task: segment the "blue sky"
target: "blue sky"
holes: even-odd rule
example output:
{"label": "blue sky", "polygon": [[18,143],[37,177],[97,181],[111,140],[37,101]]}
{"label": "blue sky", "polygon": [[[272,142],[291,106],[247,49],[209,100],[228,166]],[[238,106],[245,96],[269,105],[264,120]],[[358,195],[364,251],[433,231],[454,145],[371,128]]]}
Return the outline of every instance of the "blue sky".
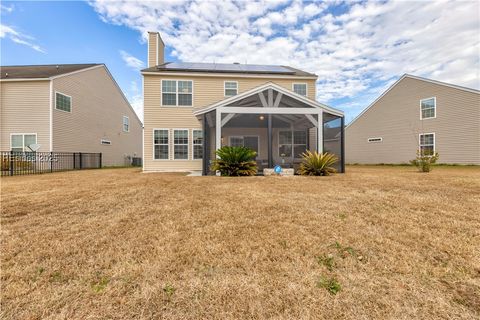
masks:
{"label": "blue sky", "polygon": [[480,5],[478,1],[450,2],[383,1],[350,3],[334,2],[268,1],[225,1],[220,5],[213,1],[189,1],[178,0],[149,2],[134,1],[44,2],[17,2],[1,1],[1,65],[80,63],[101,62],[105,63],[138,113],[142,111],[141,78],[138,70],[145,65],[147,48],[145,40],[147,31],[159,31],[167,46],[166,61],[240,62],[290,65],[318,74],[317,100],[345,111],[348,122],[405,72],[475,88],[480,88],[480,19],[478,15]]}

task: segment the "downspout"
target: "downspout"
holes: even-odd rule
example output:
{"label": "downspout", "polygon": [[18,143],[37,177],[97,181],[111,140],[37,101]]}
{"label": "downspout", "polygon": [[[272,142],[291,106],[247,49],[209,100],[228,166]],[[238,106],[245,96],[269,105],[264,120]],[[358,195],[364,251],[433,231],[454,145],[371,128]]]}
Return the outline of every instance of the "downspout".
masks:
{"label": "downspout", "polygon": [[54,80],[50,79],[49,86],[49,100],[50,98],[49,105],[49,152],[53,152],[53,81]]}
{"label": "downspout", "polygon": [[345,138],[344,121],[344,117],[345,116],[341,117],[341,172],[344,173],[345,173]]}

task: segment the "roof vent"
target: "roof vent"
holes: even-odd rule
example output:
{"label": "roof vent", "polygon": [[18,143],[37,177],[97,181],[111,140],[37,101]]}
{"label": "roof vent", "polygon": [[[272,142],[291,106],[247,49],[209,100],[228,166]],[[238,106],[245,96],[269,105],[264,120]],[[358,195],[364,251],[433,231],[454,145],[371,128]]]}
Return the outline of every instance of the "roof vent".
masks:
{"label": "roof vent", "polygon": [[239,62],[235,62],[232,64],[237,64],[235,65],[241,64]]}

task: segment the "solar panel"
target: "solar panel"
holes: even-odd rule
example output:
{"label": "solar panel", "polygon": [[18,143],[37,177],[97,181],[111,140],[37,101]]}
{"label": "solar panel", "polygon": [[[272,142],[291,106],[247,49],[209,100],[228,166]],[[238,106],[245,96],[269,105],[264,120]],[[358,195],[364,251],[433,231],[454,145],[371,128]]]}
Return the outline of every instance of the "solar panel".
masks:
{"label": "solar panel", "polygon": [[173,62],[165,65],[161,67],[162,69],[173,70],[191,70],[206,71],[229,72],[259,73],[273,73],[294,74],[295,72],[289,69],[282,66],[268,65],[239,64],[213,63],[199,63],[177,62]]}

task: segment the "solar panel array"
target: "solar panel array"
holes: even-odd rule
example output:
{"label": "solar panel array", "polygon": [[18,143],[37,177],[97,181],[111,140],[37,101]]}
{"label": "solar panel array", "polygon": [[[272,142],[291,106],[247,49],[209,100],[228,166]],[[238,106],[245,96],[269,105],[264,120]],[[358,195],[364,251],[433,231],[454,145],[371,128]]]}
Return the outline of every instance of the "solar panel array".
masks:
{"label": "solar panel array", "polygon": [[173,62],[164,65],[160,67],[160,69],[171,70],[190,70],[203,71],[226,72],[232,72],[255,73],[272,73],[291,74],[296,73],[290,69],[286,68],[282,66],[268,65],[238,64],[212,63],[197,63],[177,62]]}

